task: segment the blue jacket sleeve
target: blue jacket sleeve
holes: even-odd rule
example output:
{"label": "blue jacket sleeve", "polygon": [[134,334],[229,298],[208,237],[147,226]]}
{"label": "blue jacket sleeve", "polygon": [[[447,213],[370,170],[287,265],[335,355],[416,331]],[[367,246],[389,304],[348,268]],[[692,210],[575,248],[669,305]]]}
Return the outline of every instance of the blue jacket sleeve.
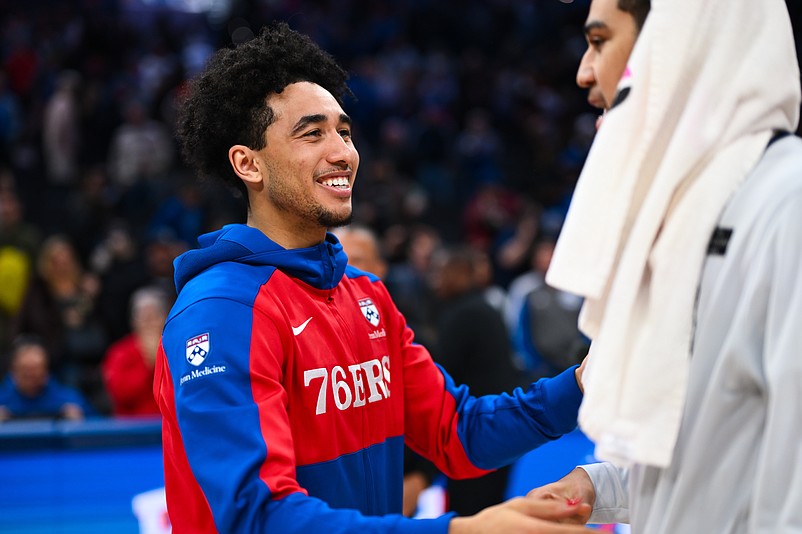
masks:
{"label": "blue jacket sleeve", "polygon": [[574,377],[577,366],[573,366],[555,377],[541,379],[534,383],[526,391],[517,387],[512,393],[479,397],[472,397],[467,386],[456,386],[450,376],[442,369],[446,382],[446,388],[456,399],[458,414],[458,434],[470,460],[478,467],[485,469],[497,468],[511,463],[538,446],[558,438],[576,428],[578,411],[583,396]]}
{"label": "blue jacket sleeve", "polygon": [[575,429],[582,395],[575,378],[576,365],[553,378],[540,379],[526,390],[517,387],[511,394],[472,396],[467,386],[457,386],[446,370],[435,364],[427,350],[412,340],[414,336],[410,328],[405,328],[402,343],[404,374],[406,442],[411,448],[434,463],[451,478],[468,478],[478,476],[483,472],[509,464],[528,452]]}

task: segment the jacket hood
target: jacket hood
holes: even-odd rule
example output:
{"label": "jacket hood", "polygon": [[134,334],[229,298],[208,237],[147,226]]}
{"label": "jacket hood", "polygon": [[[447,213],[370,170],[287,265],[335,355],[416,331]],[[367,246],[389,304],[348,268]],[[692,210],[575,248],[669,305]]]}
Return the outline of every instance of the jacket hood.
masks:
{"label": "jacket hood", "polygon": [[198,240],[200,247],[183,253],[174,260],[175,276],[175,283],[178,293],[193,278],[210,267],[223,262],[232,262],[256,266],[274,267],[319,289],[330,289],[336,286],[343,275],[347,264],[347,258],[338,239],[333,234],[327,233],[325,241],[312,247],[297,249],[286,249],[274,242],[258,229],[242,224],[232,224],[225,226],[219,230],[200,236]]}

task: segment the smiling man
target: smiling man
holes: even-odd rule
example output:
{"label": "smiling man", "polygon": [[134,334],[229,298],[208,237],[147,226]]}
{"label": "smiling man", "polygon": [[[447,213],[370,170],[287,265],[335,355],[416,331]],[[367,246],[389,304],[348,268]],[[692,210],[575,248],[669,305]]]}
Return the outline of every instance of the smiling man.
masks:
{"label": "smiling man", "polygon": [[404,443],[452,477],[475,477],[512,462],[526,452],[573,429],[581,396],[579,367],[508,395],[473,397],[434,364],[428,352],[418,344],[377,276],[349,266],[340,242],[327,229],[349,223],[352,211],[352,191],[359,164],[349,119],[340,104],[348,92],[345,72],[310,40],[280,23],[239,47],[220,51],[193,85],[178,122],[184,155],[200,174],[224,180],[239,189],[248,202],[247,224],[232,224],[199,238],[200,247],[175,259],[178,298],[166,322],[153,390],[162,411],[167,505],[175,533],[342,532],[582,532],[582,527],[555,524],[535,517],[558,520],[588,505],[517,499],[470,517],[414,520],[401,516]]}

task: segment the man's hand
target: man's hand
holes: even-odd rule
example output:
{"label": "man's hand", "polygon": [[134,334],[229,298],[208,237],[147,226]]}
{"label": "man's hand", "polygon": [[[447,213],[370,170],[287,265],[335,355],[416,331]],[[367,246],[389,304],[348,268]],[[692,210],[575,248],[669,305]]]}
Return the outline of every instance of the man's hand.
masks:
{"label": "man's hand", "polygon": [[577,524],[585,524],[589,520],[595,500],[595,490],[591,479],[583,469],[577,467],[567,475],[558,481],[532,490],[528,493],[527,498],[536,500],[538,502],[560,502],[569,504],[584,505],[576,508],[576,513],[567,515],[559,520],[563,522]]}
{"label": "man's hand", "polygon": [[403,514],[407,517],[413,517],[417,509],[418,500],[421,493],[430,485],[425,475],[418,471],[413,471],[404,476],[403,483]]}
{"label": "man's hand", "polygon": [[450,522],[449,534],[480,534],[484,533],[527,534],[571,534],[590,533],[595,531],[578,526],[557,523],[561,522],[570,522],[570,518],[580,515],[590,515],[590,507],[583,503],[570,504],[564,500],[538,499],[527,497],[519,497],[498,505],[490,507],[473,516],[455,518]]}
{"label": "man's hand", "polygon": [[61,417],[67,420],[72,420],[76,421],[84,419],[84,414],[82,409],[79,405],[72,403],[65,403],[61,408]]}
{"label": "man's hand", "polygon": [[575,378],[581,392],[584,393],[584,388],[582,378],[586,365],[589,356],[587,354],[583,360],[581,364],[575,371]]}

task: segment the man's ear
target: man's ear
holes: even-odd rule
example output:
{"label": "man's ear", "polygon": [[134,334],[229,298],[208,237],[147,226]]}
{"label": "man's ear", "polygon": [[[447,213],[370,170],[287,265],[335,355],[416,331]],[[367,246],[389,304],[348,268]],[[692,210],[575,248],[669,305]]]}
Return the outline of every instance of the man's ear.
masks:
{"label": "man's ear", "polygon": [[248,185],[261,183],[262,177],[257,159],[257,155],[255,151],[243,145],[233,145],[229,150],[229,160],[236,174]]}

